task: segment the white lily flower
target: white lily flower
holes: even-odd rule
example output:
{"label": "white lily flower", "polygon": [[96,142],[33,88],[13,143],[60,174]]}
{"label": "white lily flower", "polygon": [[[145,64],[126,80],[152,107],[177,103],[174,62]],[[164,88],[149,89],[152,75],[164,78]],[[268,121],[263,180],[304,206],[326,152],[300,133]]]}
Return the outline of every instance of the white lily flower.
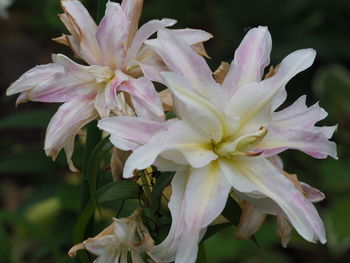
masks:
{"label": "white lily flower", "polygon": [[283,59],[276,72],[272,77],[262,80],[264,69],[269,63],[269,57],[271,49],[271,36],[266,27],[258,27],[250,30],[236,51],[234,59],[221,85],[214,80],[210,69],[203,58],[194,52],[187,43],[168,30],[159,30],[157,41],[147,42],[162,58],[173,72],[163,72],[162,76],[173,96],[175,109],[178,119],[161,124],[140,119],[122,118],[116,117],[100,121],[99,126],[112,134],[112,141],[116,146],[122,144],[126,149],[133,150],[125,165],[124,178],[131,178],[135,169],[142,170],[155,163],[161,163],[163,168],[174,169],[173,163],[177,163],[177,171],[172,182],[173,191],[169,205],[173,221],[170,231],[166,239],[152,250],[151,257],[162,262],[195,262],[200,239],[207,226],[222,212],[231,189],[254,205],[264,214],[274,214],[271,203],[280,209],[290,223],[302,237],[311,242],[326,242],[324,226],[314,206],[296,186],[266,158],[288,149],[298,149],[316,158],[325,158],[329,155],[337,159],[335,143],[328,140],[335,129],[314,127],[315,123],[324,118],[326,114],[318,105],[306,107],[303,99],[298,100],[298,108],[295,104],[282,111],[274,112],[286,99],[285,86],[290,79],[300,72],[310,67],[314,60],[316,52],[312,49],[304,49],[293,52]]}
{"label": "white lily flower", "polygon": [[[52,119],[47,130],[44,149],[47,155],[55,159],[60,150],[64,147],[71,170],[76,170],[71,161],[74,145],[74,138],[78,131],[89,122],[95,119],[103,118],[113,115],[136,115],[159,120],[164,120],[164,114],[161,101],[151,81],[144,76],[141,70],[143,66],[154,74],[166,68],[160,57],[152,50],[144,45],[144,41],[160,29],[166,27],[174,25],[177,21],[170,19],[152,20],[137,28],[142,9],[143,0],[123,0],[121,4],[113,2],[107,2],[105,14],[98,26],[79,0],[60,0],[64,13],[59,15],[71,35],[64,35],[54,40],[71,48],[77,57],[85,61],[87,66],[78,64],[61,54],[52,56],[53,63],[38,66],[25,73],[7,89],[7,95],[20,93],[16,104],[28,101],[53,102],[64,102]],[[194,47],[211,38],[210,34],[200,30],[188,29],[174,31]]]}
{"label": "white lily flower", "polygon": [[147,229],[142,222],[139,211],[137,209],[130,217],[118,219],[114,218],[113,223],[96,236],[88,239],[83,242],[72,247],[68,253],[71,257],[75,257],[77,250],[85,249],[98,257],[93,263],[121,263],[128,262],[129,252],[133,263],[145,263],[141,255],[141,254],[149,252],[153,246],[154,242]]}

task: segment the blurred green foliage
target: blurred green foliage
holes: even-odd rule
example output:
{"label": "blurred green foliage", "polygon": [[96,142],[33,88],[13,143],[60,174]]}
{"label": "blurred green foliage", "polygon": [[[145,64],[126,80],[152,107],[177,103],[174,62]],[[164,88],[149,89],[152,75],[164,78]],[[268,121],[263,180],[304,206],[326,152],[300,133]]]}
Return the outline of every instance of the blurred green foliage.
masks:
{"label": "blurred green foliage", "polygon": [[[231,61],[235,50],[248,28],[259,25],[268,25],[273,38],[272,64],[276,64],[290,52],[300,48],[313,47],[319,52],[314,66],[291,81],[287,88],[289,96],[286,106],[302,94],[307,94],[309,106],[319,100],[330,116],[321,124],[328,125],[339,124],[335,137],[338,147],[340,160],[315,160],[299,152],[288,152],[282,154],[287,172],[297,173],[300,179],[324,191],[328,199],[316,205],[324,220],[328,235],[328,244],[323,246],[308,243],[295,234],[288,248],[282,249],[276,234],[276,221],[271,217],[256,236],[259,247],[250,241],[235,240],[233,227],[224,228],[219,235],[214,235],[204,242],[201,251],[205,251],[207,262],[219,263],[240,262],[246,263],[283,262],[350,262],[350,157],[350,74],[348,69],[350,64],[350,36],[348,27],[350,14],[350,0],[264,0],[227,1],[221,0],[146,0],[142,22],[155,18],[170,17],[178,20],[177,28],[188,27],[205,29],[216,37],[207,43],[207,51],[212,58],[209,62],[213,70],[224,60]],[[78,210],[80,194],[80,174],[72,174],[68,171],[64,154],[60,154],[55,163],[46,157],[42,149],[47,124],[58,105],[46,105],[31,103],[14,108],[15,97],[9,98],[4,95],[6,87],[22,73],[35,65],[50,62],[50,54],[61,52],[70,55],[69,50],[49,41],[66,30],[56,15],[60,12],[59,0],[15,0],[9,11],[10,17],[6,20],[0,20],[0,27],[3,31],[0,43],[0,84],[1,88],[0,121],[0,248],[1,262],[29,263],[50,262],[74,262],[65,254],[72,245],[73,230],[79,215]],[[105,208],[104,217],[95,216],[99,228],[94,231],[99,232],[114,214]],[[78,139],[74,159],[77,167],[82,168],[83,153],[82,142]],[[111,181],[106,162],[101,167],[100,185]],[[85,0],[92,15],[96,15],[96,0]],[[123,207],[120,202],[111,202],[110,207],[114,209]],[[124,208],[120,216],[126,216],[131,212]]]}

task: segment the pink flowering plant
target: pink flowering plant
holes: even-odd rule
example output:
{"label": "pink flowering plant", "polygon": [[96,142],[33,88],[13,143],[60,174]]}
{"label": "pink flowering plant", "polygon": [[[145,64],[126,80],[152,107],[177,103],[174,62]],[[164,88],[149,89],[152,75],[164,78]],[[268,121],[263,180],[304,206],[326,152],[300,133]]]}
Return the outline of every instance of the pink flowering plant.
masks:
{"label": "pink flowering plant", "polygon": [[[7,90],[7,95],[19,94],[16,104],[32,101],[62,104],[52,118],[47,128],[44,146],[46,154],[55,160],[60,151],[64,148],[68,166],[73,173],[82,170],[81,177],[82,190],[80,216],[77,221],[69,256],[74,257],[80,262],[113,263],[119,262],[196,263],[198,246],[210,236],[229,226],[235,225],[235,234],[238,239],[251,239],[256,242],[254,234],[259,230],[269,214],[276,218],[276,229],[283,247],[287,247],[294,229],[306,241],[325,244],[327,240],[324,224],[313,203],[321,201],[326,197],[321,191],[299,180],[297,176],[286,171],[279,154],[287,150],[298,150],[316,159],[337,158],[336,144],[330,140],[337,126],[316,126],[328,113],[317,104],[307,107],[305,94],[287,107],[283,105],[288,95],[286,86],[292,78],[312,65],[316,56],[315,49],[300,49],[289,54],[276,66],[269,65],[272,41],[268,27],[260,26],[250,29],[234,53],[232,63],[223,62],[213,73],[205,58],[209,58],[202,44],[213,36],[201,29],[171,29],[177,21],[167,18],[151,20],[139,27],[143,0],[123,0],[120,4],[108,1],[101,21],[97,24],[79,0],[60,0],[63,11],[59,16],[69,32],[53,40],[72,49],[74,59],[59,53],[52,55],[52,63],[37,66],[20,76]],[[95,236],[91,230],[95,214],[104,215],[109,203],[120,201],[132,211],[128,217],[111,216],[108,225]],[[77,137],[84,137],[85,161],[83,167],[75,167],[72,158]],[[110,166],[110,182],[103,185],[98,184],[99,170],[107,158]]]}

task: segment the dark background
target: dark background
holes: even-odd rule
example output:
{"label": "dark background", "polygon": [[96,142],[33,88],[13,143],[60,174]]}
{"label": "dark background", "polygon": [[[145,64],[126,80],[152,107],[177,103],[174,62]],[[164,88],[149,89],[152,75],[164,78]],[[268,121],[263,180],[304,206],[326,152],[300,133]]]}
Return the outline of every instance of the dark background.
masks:
{"label": "dark background", "polygon": [[[260,25],[267,25],[273,37],[272,64],[277,64],[289,53],[297,49],[311,47],[317,50],[317,58],[313,66],[293,79],[287,86],[288,96],[287,105],[303,94],[308,94],[308,106],[319,101],[330,115],[321,125],[340,125],[334,139],[338,145],[339,160],[316,160],[300,152],[291,151],[282,154],[287,172],[298,174],[299,179],[321,189],[326,195],[326,200],[316,205],[326,225],[328,240],[327,245],[314,245],[303,240],[295,233],[287,249],[281,248],[276,232],[276,221],[271,217],[257,234],[258,247],[250,241],[234,240],[234,229],[228,229],[204,242],[209,263],[236,262],[253,263],[268,262],[350,262],[350,164],[349,160],[350,130],[350,74],[348,70],[350,62],[350,0],[250,0],[239,1],[181,0],[146,0],[141,23],[156,18],[173,18],[179,21],[175,28],[191,27],[204,29],[216,36],[205,45],[212,59],[208,61],[213,70],[223,61],[231,61],[235,50],[248,28]],[[68,170],[62,153],[54,163],[42,151],[46,125],[58,106],[31,102],[21,105],[15,110],[15,97],[5,97],[5,89],[23,73],[36,65],[50,62],[51,53],[71,54],[68,49],[55,43],[50,40],[66,31],[57,16],[61,11],[57,0],[16,0],[9,9],[9,17],[0,21],[0,230],[0,262],[73,262],[65,254],[72,244],[71,237],[77,214],[76,209],[79,202],[79,174],[71,174]],[[74,159],[81,168],[82,148],[78,141]],[[84,1],[94,17],[96,10],[96,0]]]}

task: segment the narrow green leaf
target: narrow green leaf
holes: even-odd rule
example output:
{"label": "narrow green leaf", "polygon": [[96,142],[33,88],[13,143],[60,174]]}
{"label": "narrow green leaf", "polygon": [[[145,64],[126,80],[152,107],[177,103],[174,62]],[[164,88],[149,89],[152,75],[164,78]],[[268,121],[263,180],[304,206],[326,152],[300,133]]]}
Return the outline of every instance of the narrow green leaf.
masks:
{"label": "narrow green leaf", "polygon": [[9,263],[13,262],[11,258],[11,247],[9,238],[3,224],[3,220],[0,220],[0,236],[1,244],[0,249],[1,261],[4,263]]}
{"label": "narrow green leaf", "polygon": [[100,165],[100,164],[104,157],[110,150],[113,146],[110,142],[109,137],[110,136],[106,137],[98,143],[92,152],[89,159],[87,167],[87,177],[90,195],[95,205],[99,211],[101,213],[99,204],[97,199],[96,192],[97,188],[98,176]]}
{"label": "narrow green leaf", "polygon": [[239,223],[241,212],[241,208],[233,198],[229,196],[225,207],[222,213],[223,216],[227,219],[233,224],[236,225]]}
{"label": "narrow green leaf", "polygon": [[157,177],[155,185],[154,184],[151,196],[153,208],[154,211],[158,211],[160,207],[160,202],[162,195],[163,191],[171,182],[175,174],[176,173],[170,172],[164,172],[166,173],[162,173],[159,177]]}
{"label": "narrow green leaf", "polygon": [[208,227],[206,232],[204,236],[201,241],[202,242],[203,242],[212,236],[226,228],[233,225],[230,223],[222,223],[224,224],[220,224],[211,226]]}

